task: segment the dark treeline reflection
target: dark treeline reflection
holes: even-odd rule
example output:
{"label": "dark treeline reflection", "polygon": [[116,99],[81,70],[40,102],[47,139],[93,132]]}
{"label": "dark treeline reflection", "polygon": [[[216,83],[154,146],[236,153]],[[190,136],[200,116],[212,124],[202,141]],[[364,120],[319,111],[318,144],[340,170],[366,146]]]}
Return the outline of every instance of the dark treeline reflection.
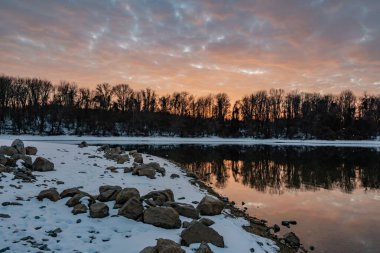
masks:
{"label": "dark treeline reflection", "polygon": [[363,188],[367,190],[379,189],[380,183],[380,153],[376,149],[358,148],[314,147],[248,146],[233,146],[229,145],[215,146],[191,145],[169,145],[163,146],[145,145],[127,146],[128,149],[137,149],[141,151],[168,158],[181,164],[190,171],[194,172],[205,180],[213,182],[215,186],[221,188],[225,187],[229,180],[234,180],[259,191],[280,194],[286,189],[313,191],[319,188],[332,189],[340,189],[344,192],[349,193],[358,188]]}

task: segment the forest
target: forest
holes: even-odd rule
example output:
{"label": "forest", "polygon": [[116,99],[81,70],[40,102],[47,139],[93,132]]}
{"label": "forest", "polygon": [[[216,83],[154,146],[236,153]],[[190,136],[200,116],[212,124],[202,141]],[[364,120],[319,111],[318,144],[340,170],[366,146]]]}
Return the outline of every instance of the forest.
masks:
{"label": "forest", "polygon": [[358,97],[350,90],[343,91],[339,94],[324,94],[295,91],[286,93],[283,89],[273,89],[254,92],[232,102],[226,93],[213,94],[198,97],[187,92],[176,92],[166,95],[160,95],[152,89],[134,90],[127,84],[118,84],[113,86],[108,83],[97,84],[95,89],[81,88],[75,83],[62,81],[55,86],[51,81],[35,78],[22,78],[3,75],[0,78],[0,134],[25,134],[58,135],[65,134],[107,136],[165,136],[198,137],[208,136],[270,138],[346,140],[359,139],[375,139],[380,133],[380,95],[364,94]]}

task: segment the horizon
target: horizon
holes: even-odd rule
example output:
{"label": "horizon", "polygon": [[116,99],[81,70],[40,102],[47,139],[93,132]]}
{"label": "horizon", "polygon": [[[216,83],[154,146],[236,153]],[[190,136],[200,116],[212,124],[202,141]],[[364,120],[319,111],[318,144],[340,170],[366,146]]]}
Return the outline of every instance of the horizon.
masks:
{"label": "horizon", "polygon": [[73,2],[15,1],[1,1],[0,6],[0,52],[2,56],[0,63],[1,72],[5,75],[46,79],[57,85],[61,80],[77,83],[79,87],[94,88],[97,84],[106,82],[112,84],[126,83],[136,90],[151,88],[161,95],[185,91],[198,97],[221,92],[227,93],[234,102],[245,95],[262,90],[283,89],[287,92],[294,91],[327,94],[338,94],[342,91],[349,89],[359,96],[366,92],[373,94],[380,94],[380,15],[380,2],[370,1],[327,1],[322,0],[304,1],[259,1],[188,1],[184,2],[170,1],[143,2],[139,1],[77,1]]}

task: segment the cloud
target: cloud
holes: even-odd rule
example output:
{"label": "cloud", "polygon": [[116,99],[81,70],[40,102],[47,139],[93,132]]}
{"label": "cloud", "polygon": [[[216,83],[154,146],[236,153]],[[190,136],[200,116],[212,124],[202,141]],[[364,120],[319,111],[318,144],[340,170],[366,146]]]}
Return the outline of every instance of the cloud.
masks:
{"label": "cloud", "polygon": [[77,1],[5,0],[0,2],[0,69],[5,74],[48,78],[56,82],[64,79],[77,82],[81,86],[93,87],[100,82],[128,82],[137,89],[149,86],[162,94],[182,89],[201,95],[222,90],[228,92],[235,98],[256,90],[273,88],[298,89],[310,91],[338,92],[343,89],[350,88],[357,92],[369,91],[375,93],[380,92],[379,80],[380,54],[380,2],[371,0],[315,0],[311,1],[291,0],[247,0],[179,1],[171,0],[149,1],[121,1],[83,0]]}

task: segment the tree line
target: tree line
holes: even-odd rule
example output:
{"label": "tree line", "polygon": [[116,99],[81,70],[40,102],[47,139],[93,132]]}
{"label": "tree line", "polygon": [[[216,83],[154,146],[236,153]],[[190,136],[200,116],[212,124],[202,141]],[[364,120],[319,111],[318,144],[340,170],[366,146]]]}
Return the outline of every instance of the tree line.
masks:
{"label": "tree line", "polygon": [[4,133],[56,135],[60,134],[93,135],[123,135],[144,136],[153,135],[176,136],[211,136],[232,137],[330,139],[370,139],[379,136],[380,96],[365,94],[357,98],[350,90],[342,91],[339,95],[300,92],[294,91],[287,93],[281,89],[271,89],[267,91],[260,91],[247,95],[233,103],[226,93],[197,97],[187,92],[175,92],[169,95],[159,95],[153,89],[134,90],[127,84],[120,84],[113,86],[107,83],[98,84],[95,89],[81,88],[75,83],[62,81],[56,86],[49,81],[36,78],[21,78],[2,75],[0,79],[0,132]]}

